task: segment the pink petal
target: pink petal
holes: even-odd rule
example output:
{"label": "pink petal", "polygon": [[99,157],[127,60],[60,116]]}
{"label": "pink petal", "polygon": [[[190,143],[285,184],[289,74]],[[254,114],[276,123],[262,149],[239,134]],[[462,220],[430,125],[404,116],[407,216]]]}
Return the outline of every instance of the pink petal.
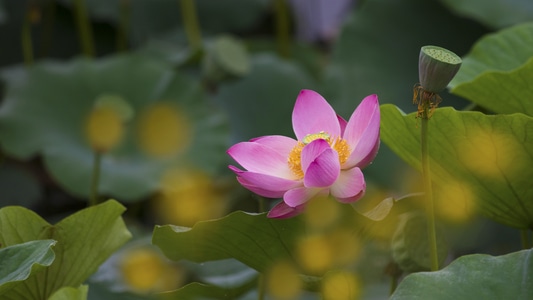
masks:
{"label": "pink petal", "polygon": [[[380,112],[378,99],[377,95],[371,95],[364,98],[360,105],[359,105],[350,118],[346,127],[343,137],[347,142],[352,151],[350,156],[342,168],[351,168],[359,165],[362,161],[374,156],[378,149],[376,145],[379,141],[380,121]],[[364,162],[367,164],[370,162],[366,161]]]}
{"label": "pink petal", "polygon": [[285,191],[274,191],[266,190],[264,189],[250,184],[243,179],[239,177],[237,177],[237,181],[245,188],[258,195],[268,198],[282,198],[285,193]]}
{"label": "pink petal", "polygon": [[288,157],[290,152],[297,145],[297,141],[289,137],[282,136],[278,135],[273,135],[269,136],[264,136],[256,138],[250,140],[250,142],[258,143],[269,147],[273,149],[284,157]]}
{"label": "pink petal", "polygon": [[380,141],[379,136],[374,146],[371,151],[370,151],[366,157],[362,158],[360,162],[356,164],[356,167],[358,167],[362,169],[369,165],[375,158],[377,155],[379,149],[380,143]]}
{"label": "pink petal", "polygon": [[342,117],[338,115],[337,114],[337,119],[338,119],[341,130],[341,136],[340,134],[341,138],[344,134],[345,129],[347,125],[347,121]]}
{"label": "pink petal", "polygon": [[289,168],[287,161],[287,156],[284,156],[276,151],[272,148],[255,142],[242,142],[232,146],[226,151],[232,158],[244,168],[249,171],[266,174],[287,179],[294,179],[295,177],[294,173]]}
{"label": "pink petal", "polygon": [[360,199],[365,195],[365,190],[362,190],[360,193],[352,197],[344,198],[336,198],[338,202],[345,203],[351,203],[355,202]]}
{"label": "pink petal", "polygon": [[292,189],[286,192],[283,196],[283,200],[288,206],[293,207],[301,206],[302,205],[315,196],[320,192],[325,189],[313,188],[309,188],[301,187],[299,188]]}
{"label": "pink petal", "polygon": [[337,180],[330,188],[331,195],[341,202],[346,203],[355,201],[359,199],[363,195],[366,188],[366,185],[363,174],[359,168],[355,167],[348,170],[342,170],[339,177]]}
{"label": "pink petal", "polygon": [[282,201],[281,202],[274,206],[267,215],[267,217],[272,218],[289,218],[295,216],[299,214],[303,211],[305,207],[303,205],[296,207],[291,207],[286,204]]}
{"label": "pink petal", "polygon": [[302,185],[302,183],[298,181],[291,180],[277,177],[260,173],[245,171],[240,170],[233,166],[230,166],[230,169],[236,173],[238,177],[249,185],[268,191],[284,192]]}
{"label": "pink petal", "polygon": [[307,145],[302,149],[301,156],[301,164],[302,170],[306,170],[313,161],[321,154],[328,149],[332,149],[328,142],[322,139],[318,139],[313,141]]}
{"label": "pink petal", "polygon": [[326,141],[320,139],[312,142],[304,147],[301,158],[302,168],[304,171],[304,186],[309,187],[322,187],[320,188],[328,187],[336,181],[340,173],[340,164],[337,152],[332,149]]}
{"label": "pink petal", "polygon": [[319,94],[311,90],[302,90],[298,96],[292,115],[292,122],[294,131],[298,140],[302,140],[306,135],[318,133],[322,131],[332,136],[340,136],[341,131],[338,119],[336,113],[327,101]]}

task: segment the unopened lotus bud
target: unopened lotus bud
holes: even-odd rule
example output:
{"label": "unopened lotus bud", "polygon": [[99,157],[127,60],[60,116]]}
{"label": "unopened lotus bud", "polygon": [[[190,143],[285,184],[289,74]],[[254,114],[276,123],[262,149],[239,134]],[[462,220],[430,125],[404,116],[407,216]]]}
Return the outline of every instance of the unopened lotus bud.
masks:
{"label": "unopened lotus bud", "polygon": [[443,91],[456,74],[461,66],[462,62],[461,58],[451,51],[437,46],[422,46],[419,57],[419,78],[420,84],[425,91],[437,94]]}
{"label": "unopened lotus bud", "polygon": [[124,98],[119,95],[113,94],[101,94],[95,101],[94,108],[109,108],[115,111],[119,115],[123,122],[127,122],[133,119],[135,113],[132,107]]}
{"label": "unopened lotus bud", "polygon": [[86,134],[91,147],[96,151],[102,153],[110,151],[113,148],[121,141],[124,129],[124,123],[131,119],[133,116],[133,110],[129,104],[120,96],[111,94],[103,94],[96,99],[93,108],[88,117],[85,125]]}
{"label": "unopened lotus bud", "polygon": [[123,122],[118,113],[114,110],[108,107],[97,107],[92,110],[87,119],[86,124],[86,134],[91,147],[97,152],[103,153],[107,152],[116,146],[120,142],[123,132]]}

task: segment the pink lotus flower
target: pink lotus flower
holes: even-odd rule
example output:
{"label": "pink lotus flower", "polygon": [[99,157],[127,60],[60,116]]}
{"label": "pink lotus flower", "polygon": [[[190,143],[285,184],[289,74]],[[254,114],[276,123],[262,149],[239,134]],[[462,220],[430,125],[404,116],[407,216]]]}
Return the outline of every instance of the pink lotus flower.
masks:
{"label": "pink lotus flower", "polygon": [[230,164],[229,168],[236,173],[239,183],[256,194],[270,198],[282,198],[284,199],[269,212],[268,217],[275,218],[286,218],[294,216],[302,212],[307,201],[314,197],[331,195],[341,203],[355,202],[365,194],[366,184],[361,169],[368,165],[376,156],[379,146],[380,113],[377,95],[366,96],[347,122],[338,115],[321,95],[311,90],[302,90],[298,96],[292,115],[292,122],[297,141],[289,137],[275,135],[255,138],[247,142],[237,143],[226,152],[246,170],[242,170]]}

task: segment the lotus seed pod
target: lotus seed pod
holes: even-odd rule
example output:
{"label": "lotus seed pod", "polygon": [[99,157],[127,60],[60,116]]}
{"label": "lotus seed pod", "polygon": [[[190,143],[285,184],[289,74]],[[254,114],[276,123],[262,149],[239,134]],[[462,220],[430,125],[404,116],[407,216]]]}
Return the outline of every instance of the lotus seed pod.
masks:
{"label": "lotus seed pod", "polygon": [[451,51],[437,46],[422,46],[419,57],[419,78],[420,84],[424,90],[436,94],[442,92],[457,73],[462,63],[461,58]]}

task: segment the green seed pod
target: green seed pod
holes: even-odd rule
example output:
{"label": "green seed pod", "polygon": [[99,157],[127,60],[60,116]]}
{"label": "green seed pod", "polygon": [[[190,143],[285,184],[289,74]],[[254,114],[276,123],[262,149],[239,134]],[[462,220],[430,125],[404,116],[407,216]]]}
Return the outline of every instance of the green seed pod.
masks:
{"label": "green seed pod", "polygon": [[[410,272],[429,271],[431,267],[427,229],[427,222],[425,216],[419,213],[408,213],[400,216],[400,221],[396,231],[392,239],[392,255],[394,260],[404,272]],[[437,242],[439,265],[442,265],[447,255],[447,246],[442,237],[437,231]]]}
{"label": "green seed pod", "polygon": [[457,73],[462,63],[461,58],[451,51],[437,46],[422,46],[419,57],[419,80],[422,87],[425,90],[436,94],[442,92]]}

